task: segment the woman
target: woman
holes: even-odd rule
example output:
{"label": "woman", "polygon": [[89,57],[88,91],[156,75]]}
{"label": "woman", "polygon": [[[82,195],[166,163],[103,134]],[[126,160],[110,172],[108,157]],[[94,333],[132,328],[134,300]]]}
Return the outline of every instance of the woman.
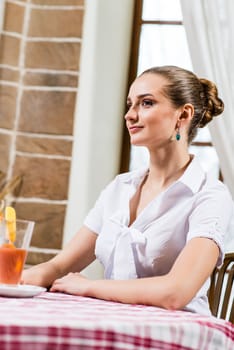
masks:
{"label": "woman", "polygon": [[[49,261],[24,271],[23,282],[50,287],[50,290],[127,303],[152,305],[170,309],[184,309],[204,314],[210,314],[206,295],[209,285],[209,278],[215,266],[222,264],[223,254],[223,239],[230,219],[232,208],[232,200],[225,185],[204,173],[195,157],[188,153],[188,146],[196,134],[197,128],[203,127],[223,111],[223,102],[218,96],[215,84],[207,80],[197,78],[193,73],[175,66],[167,66],[154,68],[144,71],[131,85],[127,101],[128,109],[125,118],[132,144],[147,147],[150,157],[150,163],[148,168],[119,175],[104,189],[93,208],[86,217],[84,225],[60,254]],[[90,280],[78,273],[98,257],[105,269],[105,280]]]}

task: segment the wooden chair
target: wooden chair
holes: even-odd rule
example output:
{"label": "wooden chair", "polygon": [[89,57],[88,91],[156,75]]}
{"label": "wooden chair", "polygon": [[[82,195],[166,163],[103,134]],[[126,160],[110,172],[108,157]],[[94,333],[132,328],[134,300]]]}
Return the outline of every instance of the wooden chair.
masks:
{"label": "wooden chair", "polygon": [[234,286],[233,282],[234,278],[234,252],[232,253],[226,253],[223,264],[220,268],[216,268],[213,273],[211,277],[211,283],[210,288],[208,293],[208,297],[212,314],[220,318],[225,319],[233,323],[234,323]]}

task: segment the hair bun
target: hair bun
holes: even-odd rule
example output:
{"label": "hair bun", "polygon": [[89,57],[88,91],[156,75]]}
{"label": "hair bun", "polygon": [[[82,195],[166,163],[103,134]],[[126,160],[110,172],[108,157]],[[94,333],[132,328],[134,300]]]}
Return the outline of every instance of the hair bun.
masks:
{"label": "hair bun", "polygon": [[204,99],[204,108],[203,106],[204,112],[202,118],[199,123],[199,127],[203,127],[210,122],[213,118],[214,117],[219,115],[223,112],[224,108],[224,104],[222,100],[218,95],[218,91],[216,85],[212,82],[209,80],[201,78],[200,81],[202,85],[203,89],[203,93],[201,93],[201,98]]}

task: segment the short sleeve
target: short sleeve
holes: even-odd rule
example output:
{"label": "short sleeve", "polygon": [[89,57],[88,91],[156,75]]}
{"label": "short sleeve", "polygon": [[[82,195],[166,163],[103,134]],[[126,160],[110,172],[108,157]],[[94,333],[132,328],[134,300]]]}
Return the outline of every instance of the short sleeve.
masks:
{"label": "short sleeve", "polygon": [[220,252],[219,257],[217,262],[217,266],[220,266],[222,264],[224,253],[224,242],[233,211],[233,206],[231,197],[228,191],[224,185],[220,184],[215,188],[211,188],[200,192],[196,201],[195,201],[193,209],[189,218],[189,231],[187,237],[187,241],[195,237],[203,237],[211,239],[218,245]]}
{"label": "short sleeve", "polygon": [[100,231],[102,226],[103,208],[105,203],[104,198],[103,192],[102,191],[100,195],[98,198],[95,203],[95,204],[91,210],[88,213],[84,220],[84,225],[88,227],[89,229],[97,234],[99,234]]}
{"label": "short sleeve", "polygon": [[93,207],[88,213],[84,220],[84,225],[97,234],[99,234],[101,230],[103,224],[104,216],[105,209],[108,205],[115,182],[115,180],[114,180],[104,188],[100,194]]}

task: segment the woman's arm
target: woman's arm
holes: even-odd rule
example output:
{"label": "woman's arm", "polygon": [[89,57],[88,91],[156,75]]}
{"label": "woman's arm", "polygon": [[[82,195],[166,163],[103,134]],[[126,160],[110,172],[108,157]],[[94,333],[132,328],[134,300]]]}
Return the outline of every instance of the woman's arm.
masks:
{"label": "woman's arm", "polygon": [[69,272],[73,272],[80,271],[89,265],[93,261],[95,260],[94,249],[97,235],[93,232],[88,229],[87,227],[83,226],[60,253],[53,258],[47,262],[37,265],[23,271],[22,278],[22,283],[37,285],[47,287],[51,286],[55,279],[59,278],[65,275]]}
{"label": "woman's arm", "polygon": [[170,309],[181,309],[191,301],[203,284],[212,272],[216,264],[219,253],[219,249],[215,242],[206,238],[193,238],[188,243],[178,257],[169,273],[163,276],[137,279],[133,280],[89,280],[78,274],[69,274],[61,279],[55,280],[50,291],[57,291],[66,292],[72,294],[87,296],[126,303],[153,305]]}

